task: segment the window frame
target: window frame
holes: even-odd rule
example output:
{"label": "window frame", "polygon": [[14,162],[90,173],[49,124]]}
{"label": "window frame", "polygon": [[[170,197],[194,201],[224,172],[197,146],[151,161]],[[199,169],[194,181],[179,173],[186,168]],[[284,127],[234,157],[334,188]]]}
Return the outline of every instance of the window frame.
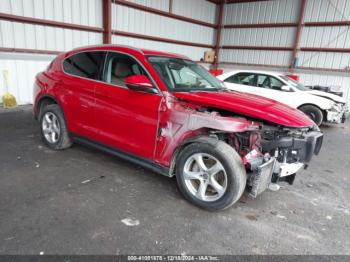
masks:
{"label": "window frame", "polygon": [[252,75],[254,76],[255,82],[256,85],[254,86],[250,85],[246,85],[241,83],[228,82],[228,83],[240,85],[244,86],[253,87],[258,87],[257,84],[258,79],[258,75],[256,73],[252,72],[239,72],[235,74],[228,77],[223,81],[226,82],[226,80],[232,77],[232,78],[237,76],[241,74]]}
{"label": "window frame", "polygon": [[[207,69],[203,66],[195,62],[188,58],[184,57],[173,57],[165,55],[146,55],[147,62],[148,62],[159,77],[164,84],[166,88],[167,91],[171,93],[176,92],[183,92],[183,91],[178,91],[174,88],[170,88],[163,80],[162,78],[154,67],[152,63],[149,59],[153,57],[158,58],[163,58],[172,59],[170,58],[181,59],[187,61],[192,62],[206,71],[210,74]],[[175,80],[173,75],[169,70],[169,80],[175,83]],[[220,82],[220,80],[216,79],[216,80]],[[216,77],[214,76],[213,76],[214,78]],[[202,91],[204,90],[199,90]],[[223,86],[222,88],[224,88]]]}
{"label": "window frame", "polygon": [[[85,50],[83,51],[77,52],[70,55],[64,58],[61,64],[61,68],[64,73],[70,76],[76,77],[79,78],[91,81],[100,82],[101,82],[101,68],[104,67],[100,65],[104,65],[106,57],[107,51],[105,50]],[[83,53],[91,53],[93,52],[102,52],[104,53],[100,64],[97,73],[97,78],[99,79],[93,79],[85,77],[72,74],[68,72],[64,69],[64,62],[71,57]]]}
{"label": "window frame", "polygon": [[121,86],[106,82],[104,78],[106,70],[107,70],[106,65],[107,67],[107,60],[109,53],[114,53],[124,55],[129,57],[135,60],[139,65],[146,73],[152,83],[157,91],[157,93],[151,93],[154,95],[162,95],[162,93],[161,89],[160,89],[150,73],[140,61],[134,56],[130,54],[123,52],[112,50],[105,50],[106,54],[105,55],[103,64],[101,67],[100,78],[102,79],[98,82],[101,82],[107,85],[114,86],[112,87],[117,87],[125,89],[129,89],[126,87]]}
{"label": "window frame", "polygon": [[[284,85],[285,85],[285,83],[276,77],[271,75],[265,74],[256,74],[257,76],[257,87],[260,88],[267,90],[279,91],[283,91],[281,89],[277,90],[277,89],[270,88],[266,88],[258,86],[258,80],[259,76],[265,76],[271,78],[269,79],[273,78],[278,81],[282,83],[283,85],[281,87]],[[270,82],[271,84],[271,79]]]}

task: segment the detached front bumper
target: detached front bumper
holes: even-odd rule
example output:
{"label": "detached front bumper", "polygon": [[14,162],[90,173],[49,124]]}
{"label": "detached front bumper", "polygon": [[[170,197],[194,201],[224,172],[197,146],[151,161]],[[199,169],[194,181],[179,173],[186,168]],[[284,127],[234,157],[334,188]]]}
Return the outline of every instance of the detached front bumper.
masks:
{"label": "detached front bumper", "polygon": [[349,115],[349,110],[347,105],[345,104],[337,104],[335,107],[329,110],[326,110],[326,122],[331,123],[337,123],[335,124],[343,123],[347,120],[346,119]]}
{"label": "detached front bumper", "polygon": [[267,189],[268,189],[271,183],[277,182],[277,180],[281,180],[286,181],[290,183],[293,183],[296,173],[306,165],[303,163],[288,163],[282,164],[277,161],[276,158],[272,157],[266,162],[260,165],[257,169],[253,171],[248,182],[251,187],[250,196],[256,197]]}
{"label": "detached front bumper", "polygon": [[291,184],[293,183],[296,173],[301,169],[306,166],[314,154],[317,155],[322,147],[323,135],[321,132],[314,131],[308,133],[302,138],[283,138],[279,140],[265,142],[265,151],[269,152],[275,148],[275,155],[273,156],[268,155],[258,157],[253,159],[249,153],[247,161],[250,165],[252,171],[249,178],[248,183],[251,188],[250,194],[252,197],[256,197],[268,188],[271,183],[276,183],[280,181],[285,181]]}

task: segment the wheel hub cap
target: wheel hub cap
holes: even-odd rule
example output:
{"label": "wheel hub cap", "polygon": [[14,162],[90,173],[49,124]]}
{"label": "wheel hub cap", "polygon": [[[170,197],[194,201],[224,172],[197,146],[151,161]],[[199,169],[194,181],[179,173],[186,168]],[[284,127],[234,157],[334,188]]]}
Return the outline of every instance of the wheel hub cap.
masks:
{"label": "wheel hub cap", "polygon": [[188,158],[185,163],[183,172],[186,186],[189,192],[197,198],[203,201],[209,202],[218,200],[223,196],[226,191],[227,187],[227,175],[225,170],[223,166],[220,161],[213,156],[205,153],[196,153]]}
{"label": "wheel hub cap", "polygon": [[51,112],[47,112],[44,116],[42,122],[42,129],[45,139],[50,143],[55,143],[59,140],[60,132],[60,127],[58,119],[56,115]]}

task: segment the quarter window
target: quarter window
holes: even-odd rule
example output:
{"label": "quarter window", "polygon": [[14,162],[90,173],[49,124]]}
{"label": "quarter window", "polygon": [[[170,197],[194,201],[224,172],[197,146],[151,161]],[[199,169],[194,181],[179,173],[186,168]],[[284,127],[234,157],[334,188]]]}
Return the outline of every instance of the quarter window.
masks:
{"label": "quarter window", "polygon": [[82,52],[71,56],[65,59],[63,63],[63,68],[65,72],[72,75],[81,77],[85,78],[99,80],[99,69],[102,62],[104,58],[105,52],[101,51],[95,51],[93,52]]}

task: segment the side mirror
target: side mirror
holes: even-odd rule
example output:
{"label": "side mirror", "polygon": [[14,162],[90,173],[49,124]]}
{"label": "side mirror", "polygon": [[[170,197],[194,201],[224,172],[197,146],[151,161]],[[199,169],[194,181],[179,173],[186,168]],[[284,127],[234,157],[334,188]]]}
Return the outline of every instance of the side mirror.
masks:
{"label": "side mirror", "polygon": [[291,87],[287,85],[285,85],[281,87],[281,91],[290,92],[292,92],[293,91]]}
{"label": "side mirror", "polygon": [[153,84],[146,76],[142,75],[133,75],[125,78],[124,80],[127,87],[132,90],[144,92],[149,93],[158,93],[157,89],[155,88]]}

